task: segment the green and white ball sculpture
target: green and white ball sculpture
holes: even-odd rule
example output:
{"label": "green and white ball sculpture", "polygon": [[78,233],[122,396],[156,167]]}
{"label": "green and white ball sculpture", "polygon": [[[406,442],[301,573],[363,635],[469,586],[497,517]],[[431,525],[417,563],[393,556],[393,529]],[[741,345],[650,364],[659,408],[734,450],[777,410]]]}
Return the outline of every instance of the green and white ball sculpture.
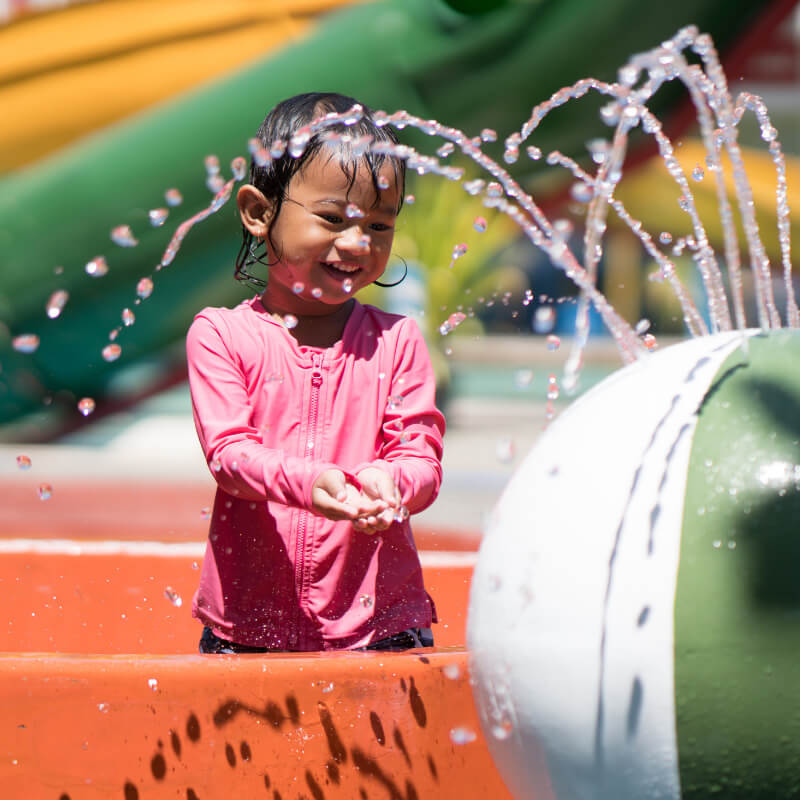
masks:
{"label": "green and white ball sculpture", "polygon": [[753,331],[727,333],[688,341],[620,370],[577,401],[545,432],[509,484],[488,527],[473,580],[468,633],[477,697],[491,751],[508,785],[517,797],[556,798],[783,798],[800,791],[800,347],[800,331],[780,330],[765,334]]}
{"label": "green and white ball sculpture", "polygon": [[[595,193],[587,212],[585,252],[596,260],[608,206],[628,222],[661,268],[660,278],[675,278],[674,265],[612,198],[624,158],[626,120],[656,135],[666,166],[681,188],[680,206],[691,218],[693,234],[684,240],[702,275],[713,334],[677,283],[692,339],[637,358],[576,401],[542,434],[501,497],[485,532],[472,584],[467,634],[475,696],[486,738],[501,774],[516,797],[540,800],[708,800],[712,798],[767,800],[800,796],[800,320],[793,287],[785,165],[763,102],[747,94],[732,100],[708,39],[687,28],[660,48],[633,58],[614,87],[621,109],[610,150],[594,179],[573,170]],[[695,209],[688,183],[663,132],[639,100],[666,75],[694,85],[693,99],[704,98],[698,117],[724,207],[721,152],[741,167],[735,129],[745,107],[754,111],[776,167],[778,220],[786,304],[784,329],[773,295],[774,281],[752,210],[752,195],[742,169],[734,168],[742,220],[750,248],[759,330],[748,328],[730,206],[722,215],[727,221],[726,270],[719,269]],[[632,330],[611,317],[604,298],[584,282],[597,263],[581,268],[565,262],[565,244],[552,241],[544,225],[530,234],[591,298],[618,340]],[[705,74],[680,55],[685,47],[703,60]]]}

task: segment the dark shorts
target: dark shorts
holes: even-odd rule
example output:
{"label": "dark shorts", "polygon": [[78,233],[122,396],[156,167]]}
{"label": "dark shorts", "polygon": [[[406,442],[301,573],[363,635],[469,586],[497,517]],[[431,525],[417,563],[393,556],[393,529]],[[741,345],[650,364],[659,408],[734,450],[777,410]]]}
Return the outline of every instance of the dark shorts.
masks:
{"label": "dark shorts", "polygon": [[[433,634],[430,628],[410,628],[401,632],[379,640],[357,650],[372,651],[401,651],[414,648],[434,646]],[[262,647],[253,647],[226,640],[214,634],[208,626],[204,628],[199,644],[199,652],[203,654],[235,654],[281,652],[291,652]]]}

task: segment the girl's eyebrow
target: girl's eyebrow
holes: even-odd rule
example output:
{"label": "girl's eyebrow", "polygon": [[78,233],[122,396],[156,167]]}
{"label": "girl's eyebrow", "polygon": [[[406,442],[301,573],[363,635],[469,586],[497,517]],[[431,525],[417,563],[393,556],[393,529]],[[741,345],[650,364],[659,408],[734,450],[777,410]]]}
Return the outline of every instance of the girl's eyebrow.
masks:
{"label": "girl's eyebrow", "polygon": [[[329,204],[341,207],[348,205],[348,201],[346,199],[334,198],[320,198],[315,202],[322,204]],[[374,209],[379,213],[397,216],[397,209],[391,204],[383,204]]]}

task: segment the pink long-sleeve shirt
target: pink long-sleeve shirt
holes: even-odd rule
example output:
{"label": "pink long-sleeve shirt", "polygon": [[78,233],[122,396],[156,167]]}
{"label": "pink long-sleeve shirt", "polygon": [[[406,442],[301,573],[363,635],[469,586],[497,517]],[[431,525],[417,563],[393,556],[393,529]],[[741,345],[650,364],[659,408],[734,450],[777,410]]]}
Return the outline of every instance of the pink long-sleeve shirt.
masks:
{"label": "pink long-sleeve shirt", "polygon": [[389,471],[412,515],[433,503],[440,486],[444,420],[434,403],[434,377],[425,343],[415,321],[355,302],[341,339],[329,348],[301,347],[282,324],[271,317],[256,296],[233,309],[207,308],[197,315],[187,335],[188,366],[195,424],[206,459],[218,484],[199,586],[193,602],[193,614],[221,637],[247,645],[293,650],[339,649],[361,646],[413,626],[428,627],[436,618],[433,603],[423,587],[422,573],[409,522],[395,522],[385,531],[370,536],[354,529],[350,521],[331,521],[311,512],[311,489],[320,472],[337,466],[353,476],[369,464]]}

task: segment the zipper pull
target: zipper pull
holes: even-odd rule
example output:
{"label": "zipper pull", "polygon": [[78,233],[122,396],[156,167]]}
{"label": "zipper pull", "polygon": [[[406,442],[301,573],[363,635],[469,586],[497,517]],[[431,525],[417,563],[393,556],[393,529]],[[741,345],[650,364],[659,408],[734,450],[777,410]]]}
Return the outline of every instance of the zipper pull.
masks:
{"label": "zipper pull", "polygon": [[312,363],[314,370],[312,377],[312,386],[319,387],[322,383],[322,376],[321,372],[322,364],[322,355],[316,352],[312,357]]}

